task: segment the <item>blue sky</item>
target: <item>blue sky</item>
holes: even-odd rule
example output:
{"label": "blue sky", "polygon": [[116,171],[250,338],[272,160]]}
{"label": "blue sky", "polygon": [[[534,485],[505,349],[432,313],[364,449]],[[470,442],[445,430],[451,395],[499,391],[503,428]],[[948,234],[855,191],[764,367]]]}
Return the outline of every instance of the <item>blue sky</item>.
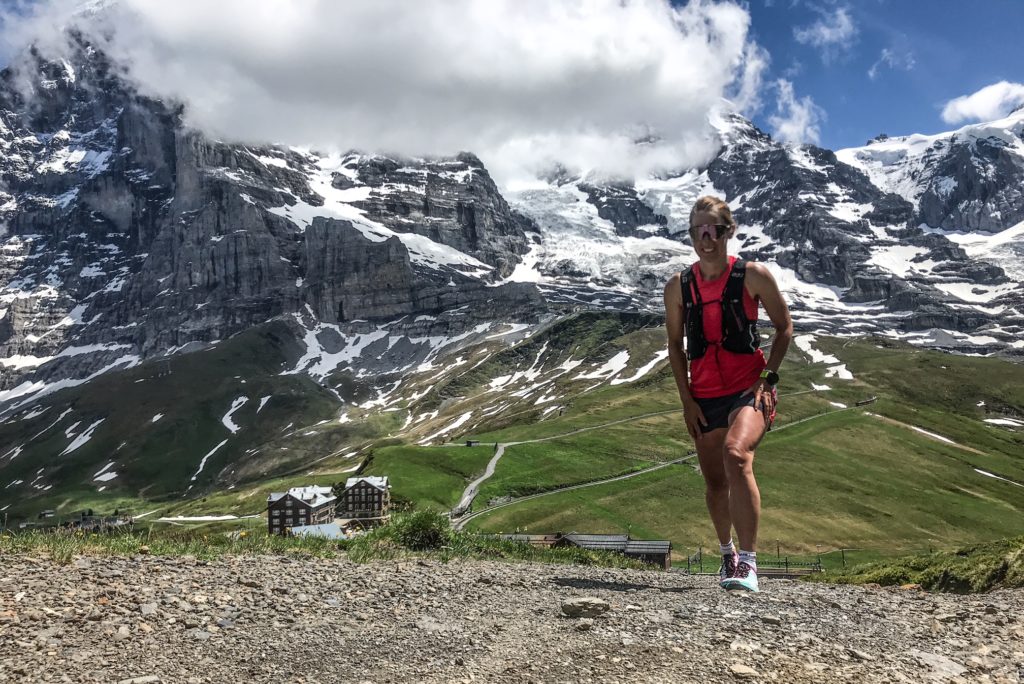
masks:
{"label": "blue sky", "polygon": [[[766,85],[782,77],[792,82],[796,98],[809,97],[825,115],[819,124],[820,145],[831,149],[862,145],[877,134],[935,133],[960,127],[969,121],[947,122],[940,116],[946,102],[1003,80],[1016,84],[1024,83],[1024,0],[981,0],[974,2],[947,0],[861,0],[857,2],[752,0],[748,6],[752,20],[751,38],[768,51],[771,65],[765,75]],[[763,108],[754,118],[756,123],[771,132],[770,118],[777,106],[769,84],[763,95]]]}

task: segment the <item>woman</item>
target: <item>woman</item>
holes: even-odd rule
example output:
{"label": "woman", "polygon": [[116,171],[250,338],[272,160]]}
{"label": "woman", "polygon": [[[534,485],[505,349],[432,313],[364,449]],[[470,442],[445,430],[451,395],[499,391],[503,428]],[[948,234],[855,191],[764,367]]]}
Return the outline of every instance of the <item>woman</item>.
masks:
{"label": "woman", "polygon": [[[789,310],[772,275],[764,265],[728,256],[727,246],[737,229],[728,205],[716,197],[701,197],[690,213],[690,236],[699,261],[685,271],[671,276],[664,293],[669,356],[683,406],[686,426],[695,443],[706,488],[706,503],[721,546],[720,586],[757,592],[756,543],[760,513],[760,496],[752,469],[754,450],[775,419],[777,373],[793,336]],[[755,327],[760,302],[776,330],[769,356],[766,362]],[[734,526],[740,546],[738,555],[731,536]]]}

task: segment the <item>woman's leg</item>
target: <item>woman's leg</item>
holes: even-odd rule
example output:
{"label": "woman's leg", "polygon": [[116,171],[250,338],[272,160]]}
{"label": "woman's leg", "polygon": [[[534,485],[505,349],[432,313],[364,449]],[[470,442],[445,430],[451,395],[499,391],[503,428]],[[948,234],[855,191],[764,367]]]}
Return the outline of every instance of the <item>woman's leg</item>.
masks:
{"label": "woman's leg", "polygon": [[723,447],[720,455],[728,485],[729,512],[732,523],[736,529],[740,549],[755,552],[760,513],[760,495],[752,468],[756,447],[768,429],[763,413],[750,406],[743,406],[735,412],[723,441]]}
{"label": "woman's leg", "polygon": [[722,456],[724,443],[728,428],[718,428],[705,433],[696,443],[699,464],[705,483],[705,494],[706,504],[720,544],[724,545],[730,541],[732,522],[730,511],[730,503],[729,484]]}

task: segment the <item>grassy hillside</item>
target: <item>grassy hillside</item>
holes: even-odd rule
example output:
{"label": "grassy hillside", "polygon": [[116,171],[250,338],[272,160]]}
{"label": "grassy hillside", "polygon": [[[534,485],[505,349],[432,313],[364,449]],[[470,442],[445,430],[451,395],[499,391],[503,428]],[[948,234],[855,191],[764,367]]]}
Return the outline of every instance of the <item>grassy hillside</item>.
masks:
{"label": "grassy hillside", "polygon": [[[0,500],[11,518],[47,508],[91,507],[100,510],[134,507],[142,500],[180,499],[205,493],[215,481],[232,482],[235,468],[258,472],[264,477],[293,467],[343,442],[336,433],[324,442],[314,435],[295,439],[294,427],[332,420],[337,414],[336,400],[306,376],[279,374],[293,352],[288,347],[292,343],[283,326],[271,326],[242,334],[205,351],[150,362],[129,370],[105,374],[86,384],[57,392],[0,424],[0,456]],[[224,421],[234,402],[246,399],[228,419],[238,429],[234,434]],[[284,436],[290,437],[286,451],[275,447]]]}
{"label": "grassy hillside", "polygon": [[[469,481],[484,471],[497,442],[512,443],[473,503],[473,512],[487,511],[490,503],[548,491],[544,496],[497,509],[471,521],[468,528],[490,532],[515,530],[616,532],[670,539],[683,555],[715,542],[703,503],[703,482],[692,460],[618,481],[562,492],[558,489],[632,473],[685,456],[694,447],[684,429],[675,385],[664,357],[664,333],[657,320],[642,315],[589,313],[558,320],[511,348],[490,342],[458,350],[458,363],[441,363],[407,377],[389,404],[344,407],[348,422],[338,422],[338,401],[304,375],[279,375],[294,359],[287,334],[239,336],[213,350],[174,358],[169,377],[152,364],[101,378],[105,382],[53,395],[46,413],[0,426],[0,444],[42,429],[69,407],[74,411],[12,461],[0,461],[0,484],[30,477],[46,461],[48,481],[71,482],[58,492],[11,487],[10,512],[89,505],[99,510],[130,507],[153,515],[258,515],[269,492],[301,484],[332,484],[355,473],[389,475],[396,500],[439,511],[453,508]],[[985,423],[984,419],[1024,416],[1024,368],[998,359],[955,356],[922,350],[886,339],[818,338],[812,344],[845,364],[855,378],[840,381],[793,346],[783,368],[779,420],[758,451],[756,468],[765,504],[760,539],[791,554],[857,547],[861,557],[932,547],[943,548],[1024,533],[1024,481],[1024,429]],[[67,425],[107,415],[90,440],[68,457],[54,459],[68,445]],[[101,493],[93,474],[114,458],[120,475]],[[232,418],[241,429],[232,436],[221,419],[238,396],[251,398]],[[229,441],[208,460],[191,491],[186,488],[203,455],[225,438]],[[871,397],[877,401],[859,409],[854,402]],[[471,437],[482,444],[471,448],[459,445]],[[257,415],[262,396],[272,397]]]}
{"label": "grassy hillside", "polygon": [[[1024,431],[984,423],[983,418],[1024,414],[1024,368],[996,359],[951,356],[876,339],[816,339],[817,349],[837,356],[855,376],[848,382],[826,377],[824,364],[813,364],[794,347],[784,368],[779,421],[758,450],[757,472],[764,502],[761,540],[777,540],[791,553],[846,547],[898,550],[931,546],[941,548],[1024,533],[1024,488],[980,473],[975,469],[1024,483]],[[623,532],[671,539],[684,550],[715,542],[704,506],[702,480],[694,468],[685,463],[632,479],[548,496],[499,509],[470,523],[470,528],[486,531],[566,531]],[[535,450],[566,463],[555,476],[550,465],[537,473],[544,489],[554,480],[576,482],[575,469],[589,458],[594,442],[622,454],[642,448],[653,462],[680,456],[690,445],[676,411],[585,433],[588,440],[573,437],[511,448],[474,509],[479,510],[491,498],[516,495],[519,472],[529,468]],[[551,435],[677,406],[673,381],[667,367],[636,384],[602,388],[571,402],[563,415],[539,423],[511,426],[477,435],[481,440],[519,440]],[[855,401],[877,396],[876,403],[854,409]],[[831,389],[810,392],[812,384]],[[516,451],[530,448],[519,460]],[[599,459],[594,472],[603,472]]]}

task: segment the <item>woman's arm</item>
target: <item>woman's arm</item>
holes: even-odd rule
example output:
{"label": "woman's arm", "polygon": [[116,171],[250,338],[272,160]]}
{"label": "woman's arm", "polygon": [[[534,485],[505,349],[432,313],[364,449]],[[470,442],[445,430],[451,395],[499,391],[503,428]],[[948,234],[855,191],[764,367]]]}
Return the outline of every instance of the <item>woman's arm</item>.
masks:
{"label": "woman's arm", "polygon": [[746,285],[750,294],[759,299],[775,329],[769,357],[767,361],[767,369],[777,373],[793,337],[793,326],[788,307],[771,272],[763,263],[749,262],[747,268],[747,276]]}
{"label": "woman's arm", "polygon": [[[751,261],[747,267],[746,287],[750,295],[760,300],[775,329],[770,354],[766,362],[766,369],[777,372],[787,351],[793,336],[793,327],[788,308],[775,280],[765,265]],[[765,380],[760,377],[748,391],[754,394],[754,407],[761,407],[767,425],[775,409],[776,396]]]}
{"label": "woman's arm", "polygon": [[681,401],[684,408],[684,416],[690,436],[696,441],[702,435],[698,425],[708,425],[705,417],[690,392],[688,376],[688,367],[683,345],[685,334],[682,296],[680,282],[680,274],[676,273],[669,280],[665,287],[664,298],[669,359]]}

